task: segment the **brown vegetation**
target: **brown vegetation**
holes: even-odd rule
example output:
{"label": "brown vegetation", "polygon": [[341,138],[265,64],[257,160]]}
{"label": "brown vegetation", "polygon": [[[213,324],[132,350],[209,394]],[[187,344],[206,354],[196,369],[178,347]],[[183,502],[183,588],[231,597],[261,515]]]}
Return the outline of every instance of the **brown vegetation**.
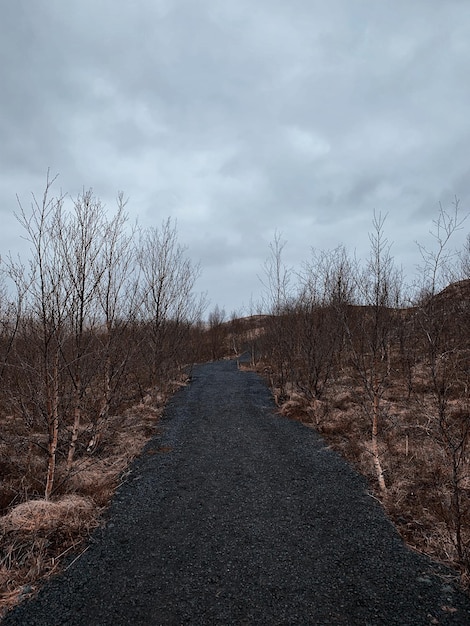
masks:
{"label": "brown vegetation", "polygon": [[192,293],[199,267],[191,265],[177,241],[176,230],[168,220],[161,228],[138,231],[128,228],[121,195],[115,217],[109,218],[91,191],[80,195],[67,212],[64,197],[50,198],[50,180],[41,201],[34,199],[29,213],[21,208],[19,220],[32,247],[29,266],[13,259],[4,262],[0,302],[0,611],[33,591],[37,579],[56,572],[63,558],[80,549],[80,543],[99,522],[99,514],[124,476],[128,464],[156,430],[162,405],[175,388],[187,379],[189,363],[242,355],[266,377],[282,413],[316,428],[328,442],[361,470],[410,545],[459,568],[466,583],[470,576],[470,239],[459,257],[446,253],[449,238],[462,222],[442,210],[435,224],[436,249],[429,251],[421,247],[424,265],[420,288],[408,289],[394,266],[380,216],[374,217],[370,257],[362,267],[341,247],[331,252],[314,252],[293,290],[291,272],[282,264],[283,243],[277,234],[265,268],[266,314],[228,320],[217,306],[210,315],[208,325],[200,321],[204,303]]}
{"label": "brown vegetation", "polygon": [[[87,453],[83,448],[90,436],[80,436],[77,455],[71,467],[67,468],[66,459],[61,457],[56,472],[56,485],[52,498],[46,500],[38,495],[42,488],[46,462],[40,449],[30,443],[26,455],[20,443],[28,441],[27,433],[19,434],[11,421],[2,421],[2,432],[8,435],[10,453],[7,461],[5,436],[1,445],[2,468],[5,478],[1,487],[3,506],[0,522],[0,612],[36,590],[39,581],[57,572],[61,568],[64,557],[74,556],[83,549],[83,542],[100,522],[102,511],[109,502],[116,488],[126,478],[126,470],[132,460],[140,454],[147,441],[157,432],[159,418],[168,395],[186,383],[184,378],[167,386],[167,392],[147,396],[139,403],[117,415],[110,416],[102,428],[99,445]],[[22,426],[21,421],[17,420],[16,427]]]}
{"label": "brown vegetation", "polygon": [[[470,279],[452,284],[416,305],[391,307],[378,311],[372,305],[340,304],[323,304],[307,309],[299,302],[278,315],[255,316],[225,323],[225,346],[229,347],[235,333],[241,350],[256,355],[256,359],[240,363],[242,368],[257,368],[271,386],[281,413],[316,429],[330,446],[344,456],[368,479],[371,491],[381,502],[407,543],[415,549],[459,569],[464,584],[469,585],[470,564]],[[370,334],[381,337],[374,357]],[[380,459],[381,484],[378,479],[376,457]],[[371,430],[375,415],[376,431]]]}
{"label": "brown vegetation", "polygon": [[[442,209],[434,224],[435,247],[430,250],[420,247],[423,260],[421,281],[418,288],[410,289],[394,266],[383,231],[384,219],[374,216],[370,256],[364,265],[350,258],[342,247],[330,252],[313,253],[312,262],[306,264],[297,289],[286,292],[287,272],[281,260],[282,245],[277,241],[271,248],[272,259],[267,265],[274,317],[266,318],[265,333],[257,340],[258,370],[266,375],[282,412],[317,429],[329,444],[355,465],[369,480],[372,490],[381,501],[408,543],[415,548],[458,568],[466,584],[470,581],[470,315],[469,237],[463,253],[454,253],[446,249],[451,236],[462,225],[457,202],[451,215]],[[461,278],[446,286],[445,280],[453,276]]]}
{"label": "brown vegetation", "polygon": [[3,261],[0,288],[0,505],[0,610],[33,590],[36,579],[56,572],[64,556],[70,556],[96,524],[131,459],[137,456],[155,429],[165,399],[188,378],[188,368],[197,358],[203,328],[199,322],[204,303],[192,291],[199,271],[186,257],[184,249],[178,244],[175,227],[167,220],[160,229],[139,230],[129,228],[123,198],[119,196],[115,215],[109,217],[91,191],[82,193],[68,205],[66,196],[51,197],[52,181],[48,180],[42,200],[34,198],[29,212],[20,205],[18,220],[31,247],[31,256],[26,265],[16,258]]}

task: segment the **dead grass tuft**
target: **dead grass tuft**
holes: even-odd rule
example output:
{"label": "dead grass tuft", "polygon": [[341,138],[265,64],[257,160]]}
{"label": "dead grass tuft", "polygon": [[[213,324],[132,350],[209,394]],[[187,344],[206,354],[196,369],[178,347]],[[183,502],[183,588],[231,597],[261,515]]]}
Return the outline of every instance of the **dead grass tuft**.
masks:
{"label": "dead grass tuft", "polygon": [[25,588],[29,593],[34,590],[38,578],[45,579],[56,572],[63,558],[78,546],[98,524],[99,511],[93,500],[72,494],[63,497],[56,501],[34,500],[21,503],[14,507],[0,519],[0,612],[12,606],[25,596]]}
{"label": "dead grass tuft", "polygon": [[34,500],[16,505],[7,515],[0,519],[0,532],[41,532],[54,530],[62,526],[70,532],[78,531],[94,516],[95,506],[91,500],[77,495],[68,495],[57,501]]}
{"label": "dead grass tuft", "polygon": [[[44,455],[37,434],[30,435],[27,445],[18,443],[18,432],[7,433],[13,441],[6,440],[9,453],[1,456],[6,478],[0,486],[0,504],[5,514],[0,517],[0,615],[35,589],[38,583],[59,571],[64,557],[75,553],[98,524],[103,508],[107,506],[129,463],[141,453],[149,438],[158,432],[158,423],[167,397],[160,393],[127,410],[120,415],[111,416],[101,427],[98,445],[89,453],[84,454],[90,434],[85,432],[83,454],[77,454],[70,471],[66,471],[64,459],[59,460],[56,472],[54,499],[47,501],[37,496],[43,492],[44,486],[37,477],[43,477],[45,468]],[[175,391],[183,382],[174,381],[170,391]]]}
{"label": "dead grass tuft", "polygon": [[[309,402],[295,394],[282,406],[280,412],[317,428],[329,446],[338,452],[368,479],[371,490],[381,501],[386,511],[409,546],[439,561],[458,568],[462,571],[462,585],[469,581],[468,568],[458,560],[452,516],[452,488],[449,458],[436,436],[436,424],[429,417],[433,408],[429,408],[429,383],[423,379],[418,385],[420,403],[414,404],[403,381],[393,380],[381,400],[381,417],[379,425],[379,449],[387,490],[384,495],[378,488],[371,446],[371,417],[367,409],[368,399],[352,381],[349,389],[345,380],[338,380],[329,386],[321,403],[328,408],[317,424],[311,416],[318,412],[318,402]],[[460,485],[462,493],[462,537],[468,554],[470,554],[470,508],[469,471],[462,473]],[[455,429],[463,429],[469,420],[468,404],[460,400],[450,400],[449,413]],[[461,462],[468,469],[470,465],[468,454]]]}

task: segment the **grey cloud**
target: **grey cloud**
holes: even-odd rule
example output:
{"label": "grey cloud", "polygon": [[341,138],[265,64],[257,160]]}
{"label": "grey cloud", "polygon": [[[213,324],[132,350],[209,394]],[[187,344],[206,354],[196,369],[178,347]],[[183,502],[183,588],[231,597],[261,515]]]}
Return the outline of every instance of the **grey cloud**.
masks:
{"label": "grey cloud", "polygon": [[[374,209],[390,214],[387,223],[398,254],[410,260],[415,253],[413,240],[428,227],[438,203],[458,194],[466,207],[470,200],[467,157],[469,138],[470,4],[432,0],[352,3],[346,0],[276,1],[148,0],[132,3],[103,0],[44,0],[41,4],[19,0],[4,7],[0,27],[0,80],[3,88],[0,103],[0,212],[9,217],[16,193],[41,192],[47,167],[60,174],[59,185],[73,194],[90,185],[110,208],[120,188],[130,197],[129,212],[143,224],[159,224],[168,214],[177,217],[182,240],[206,267],[211,299],[231,309],[227,278],[230,273],[234,301],[247,301],[258,287],[255,277],[267,252],[267,243],[277,227],[286,234],[288,259],[295,265],[312,246],[345,244],[367,250],[367,229]],[[11,247],[11,234],[0,245]],[[8,233],[15,231],[9,220]]]}

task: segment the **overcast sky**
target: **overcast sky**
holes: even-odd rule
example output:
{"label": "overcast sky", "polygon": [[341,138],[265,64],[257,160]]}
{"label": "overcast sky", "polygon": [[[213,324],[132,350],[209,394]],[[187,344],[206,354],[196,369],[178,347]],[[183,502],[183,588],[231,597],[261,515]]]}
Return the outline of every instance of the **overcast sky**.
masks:
{"label": "overcast sky", "polygon": [[0,254],[21,249],[21,229],[14,220],[17,193],[27,205],[31,192],[42,193],[47,169],[59,175],[57,187],[73,195],[90,186],[112,212],[118,190],[129,196],[128,211],[142,225],[160,225],[169,215],[177,220],[180,241],[203,272],[197,287],[228,313],[260,299],[259,273],[276,229],[286,241],[285,263],[297,267],[310,257],[311,248],[333,248],[341,242],[360,256],[366,255],[373,210],[387,214],[386,230],[396,261],[410,273],[419,259],[415,239],[424,242],[440,203],[449,208],[457,195],[465,212],[470,204],[470,3],[466,0],[288,0],[18,0],[0,3]]}

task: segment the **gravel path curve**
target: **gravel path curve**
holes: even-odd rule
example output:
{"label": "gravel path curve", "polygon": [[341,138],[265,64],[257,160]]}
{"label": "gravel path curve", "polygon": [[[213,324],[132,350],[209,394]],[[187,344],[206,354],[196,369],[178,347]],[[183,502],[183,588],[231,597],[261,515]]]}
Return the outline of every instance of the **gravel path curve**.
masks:
{"label": "gravel path curve", "polygon": [[375,500],[367,492],[366,483],[310,429],[277,415],[268,389],[255,373],[238,371],[235,362],[226,361],[195,367],[191,384],[176,395],[166,409],[161,434],[152,440],[133,466],[125,484],[119,490],[108,513],[106,526],[95,534],[89,548],[65,574],[52,580],[35,598],[8,614],[1,626],[53,626],[61,624],[86,626],[125,625],[290,625],[327,624],[409,626],[436,624],[470,625],[470,599],[454,588],[445,569],[407,549]]}

